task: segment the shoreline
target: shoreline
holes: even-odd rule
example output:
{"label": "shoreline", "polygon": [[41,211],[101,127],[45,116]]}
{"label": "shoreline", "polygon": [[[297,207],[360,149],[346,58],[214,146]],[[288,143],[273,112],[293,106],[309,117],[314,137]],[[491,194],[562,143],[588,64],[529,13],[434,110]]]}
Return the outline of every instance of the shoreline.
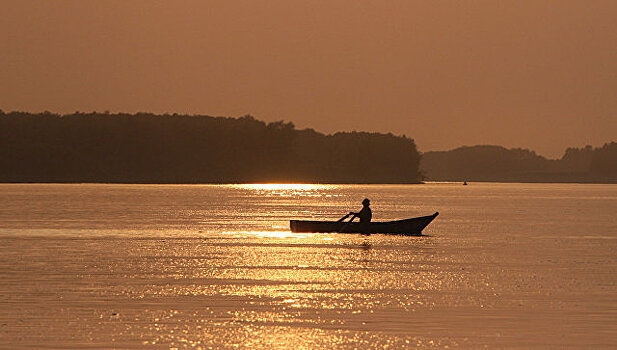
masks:
{"label": "shoreline", "polygon": [[415,185],[424,184],[427,182],[344,182],[120,182],[122,181],[114,182],[90,182],[68,181],[64,182],[60,181],[51,181],[47,182],[35,181],[15,181],[8,182],[0,181],[0,184],[113,184],[136,185],[247,185],[270,184],[304,185]]}
{"label": "shoreline", "polygon": [[[125,182],[121,181],[107,182],[73,181],[0,181],[0,184],[99,184],[103,185],[107,184],[128,185],[250,185],[273,184],[300,185],[411,185],[434,184],[461,184],[466,181],[438,180],[426,180],[417,182]],[[508,184],[603,184],[608,185],[613,184],[617,184],[617,180],[610,181],[514,181],[484,180],[480,181],[466,180],[469,185],[481,183]]]}

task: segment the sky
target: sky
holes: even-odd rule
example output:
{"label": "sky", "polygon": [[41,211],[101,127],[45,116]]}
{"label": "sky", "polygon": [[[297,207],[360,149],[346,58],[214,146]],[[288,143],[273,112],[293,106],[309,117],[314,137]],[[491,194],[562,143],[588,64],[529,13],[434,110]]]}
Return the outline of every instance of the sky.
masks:
{"label": "sky", "polygon": [[356,131],[389,132],[414,138],[420,151],[445,150],[465,145],[488,144],[528,148],[553,159],[561,156],[566,148],[617,141],[617,1],[520,0],[454,1],[281,0],[219,1],[193,0],[160,1],[100,0],[0,0],[0,110],[68,113],[79,111],[181,113],[239,117],[248,113],[264,121],[289,120],[299,128],[313,128],[321,132]]}

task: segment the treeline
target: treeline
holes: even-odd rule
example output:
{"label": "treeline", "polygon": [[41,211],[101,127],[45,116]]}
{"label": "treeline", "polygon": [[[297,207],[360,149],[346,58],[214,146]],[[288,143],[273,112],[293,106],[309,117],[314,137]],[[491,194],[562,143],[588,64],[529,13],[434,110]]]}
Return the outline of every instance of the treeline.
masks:
{"label": "treeline", "polygon": [[480,146],[462,147],[449,151],[423,153],[421,167],[429,180],[445,181],[491,181],[514,182],[573,182],[612,183],[617,182],[617,143],[611,142],[597,148],[590,146],[582,148],[568,148],[561,159],[550,160],[538,155],[532,151],[524,149],[509,149],[499,146]]}
{"label": "treeline", "polygon": [[414,183],[420,181],[419,165],[420,157],[413,139],[390,134],[347,132],[325,135],[311,129],[297,130],[293,124],[282,122],[266,123],[249,116],[239,118],[181,115],[82,113],[59,115],[47,112],[39,114],[19,112],[4,113],[0,110],[0,182],[99,182],[122,183],[224,183],[279,182],[360,183]]}

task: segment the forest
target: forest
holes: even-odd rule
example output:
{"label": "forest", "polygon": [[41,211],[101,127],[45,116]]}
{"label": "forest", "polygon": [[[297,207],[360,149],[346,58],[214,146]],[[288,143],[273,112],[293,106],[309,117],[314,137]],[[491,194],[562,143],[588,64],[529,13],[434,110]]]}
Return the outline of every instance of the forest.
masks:
{"label": "forest", "polygon": [[328,135],[309,129],[297,130],[292,123],[280,122],[265,123],[249,115],[238,118],[169,114],[157,115],[149,113],[124,114],[96,113],[77,113],[62,115],[47,112],[36,114],[21,112],[0,112],[0,182],[60,182],[133,183],[243,183],[276,182],[355,183],[418,183],[422,179],[419,169],[420,155],[412,138],[390,134],[355,132],[341,132]]}
{"label": "forest", "polygon": [[509,149],[500,146],[486,145],[461,147],[448,151],[427,152],[422,155],[421,167],[428,180],[445,181],[490,181],[513,182],[570,182],[593,183],[617,183],[617,142],[611,142],[599,147],[588,146],[581,148],[568,148],[560,159],[548,159],[537,154],[533,151],[519,148]]}

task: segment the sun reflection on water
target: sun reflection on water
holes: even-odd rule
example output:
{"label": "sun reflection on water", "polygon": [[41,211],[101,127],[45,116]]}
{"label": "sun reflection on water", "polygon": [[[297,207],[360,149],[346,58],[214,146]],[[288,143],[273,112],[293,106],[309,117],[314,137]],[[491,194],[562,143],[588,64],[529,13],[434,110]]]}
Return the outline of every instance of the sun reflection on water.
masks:
{"label": "sun reflection on water", "polygon": [[330,193],[329,192],[338,188],[338,185],[314,184],[295,184],[273,183],[269,183],[267,184],[247,184],[231,185],[233,188],[250,191],[266,197],[336,197],[341,195]]}
{"label": "sun reflection on water", "polygon": [[237,188],[256,190],[265,190],[270,191],[279,190],[302,191],[308,191],[320,189],[324,189],[330,187],[336,187],[336,185],[312,184],[296,184],[274,183],[268,183],[264,184],[248,184],[232,185]]}
{"label": "sun reflection on water", "polygon": [[289,238],[296,238],[300,239],[307,238],[314,238],[319,236],[323,236],[323,238],[332,238],[327,235],[312,233],[294,233],[290,231],[225,231],[221,233],[224,235],[233,235],[234,237],[251,238],[282,238],[280,239]]}

